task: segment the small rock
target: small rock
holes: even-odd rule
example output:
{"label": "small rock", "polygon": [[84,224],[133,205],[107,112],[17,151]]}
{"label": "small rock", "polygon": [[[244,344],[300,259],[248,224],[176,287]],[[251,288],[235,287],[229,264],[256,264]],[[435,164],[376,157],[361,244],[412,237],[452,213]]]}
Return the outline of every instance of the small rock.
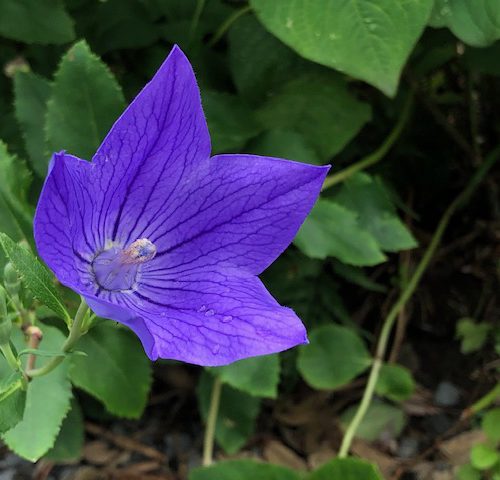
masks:
{"label": "small rock", "polygon": [[434,394],[434,400],[437,405],[445,407],[450,407],[455,406],[459,403],[461,394],[457,387],[449,381],[444,381],[439,383]]}
{"label": "small rock", "polygon": [[404,458],[406,459],[414,457],[417,454],[418,450],[419,443],[417,439],[413,437],[403,437],[400,442],[398,447],[397,454],[400,458]]}
{"label": "small rock", "polygon": [[0,474],[0,480],[15,480],[16,472],[17,471],[13,468],[8,468],[10,469],[3,470]]}

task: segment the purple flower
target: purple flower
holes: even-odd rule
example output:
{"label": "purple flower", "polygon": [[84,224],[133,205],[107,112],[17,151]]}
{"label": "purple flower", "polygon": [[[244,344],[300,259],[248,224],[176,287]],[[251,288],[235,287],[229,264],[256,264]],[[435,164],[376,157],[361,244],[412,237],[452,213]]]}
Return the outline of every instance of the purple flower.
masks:
{"label": "purple flower", "polygon": [[34,227],[36,243],[41,256],[62,283],[82,295],[97,315],[118,321],[130,327],[139,337],[149,358],[169,358],[202,365],[222,365],[247,357],[277,352],[307,341],[305,328],[293,311],[278,304],[257,277],[289,244],[315,202],[329,167],[312,166],[275,158],[236,154],[210,156],[210,139],[201,105],[199,92],[190,63],[178,47],[174,48],[156,74],[113,126],[90,163],[61,151],[54,155],[37,208]]}

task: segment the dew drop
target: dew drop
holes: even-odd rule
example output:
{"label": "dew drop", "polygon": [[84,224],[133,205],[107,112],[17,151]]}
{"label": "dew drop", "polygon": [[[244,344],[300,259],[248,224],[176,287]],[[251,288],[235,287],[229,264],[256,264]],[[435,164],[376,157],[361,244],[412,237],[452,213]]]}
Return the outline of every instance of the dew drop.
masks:
{"label": "dew drop", "polygon": [[286,23],[286,28],[291,29],[293,28],[293,19],[289,18],[287,18]]}
{"label": "dew drop", "polygon": [[213,348],[212,347],[212,352],[215,356],[216,355],[218,354],[220,350],[220,346],[219,344],[215,344]]}
{"label": "dew drop", "polygon": [[202,305],[198,310],[198,312],[203,312],[207,310],[207,307],[204,305]]}
{"label": "dew drop", "polygon": [[166,312],[161,312],[160,315],[162,317],[166,317]]}
{"label": "dew drop", "polygon": [[370,24],[369,23],[368,28],[371,31],[375,31],[377,28],[378,27],[374,24]]}
{"label": "dew drop", "polygon": [[216,312],[212,309],[210,309],[205,312],[205,316],[213,316],[215,313]]}
{"label": "dew drop", "polygon": [[223,317],[222,316],[222,321],[223,323],[227,323],[232,322],[230,321],[234,318],[232,316],[228,315]]}

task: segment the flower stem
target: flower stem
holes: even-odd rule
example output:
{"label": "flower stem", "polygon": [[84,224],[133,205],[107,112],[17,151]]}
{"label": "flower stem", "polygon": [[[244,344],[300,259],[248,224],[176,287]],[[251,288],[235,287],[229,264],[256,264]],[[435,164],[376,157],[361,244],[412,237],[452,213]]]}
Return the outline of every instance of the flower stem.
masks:
{"label": "flower stem", "polygon": [[[82,334],[82,330],[85,316],[89,308],[84,299],[82,297],[80,305],[77,311],[71,326],[69,334],[62,347],[62,352],[65,353],[69,352]],[[32,370],[26,370],[26,374],[30,377],[42,376],[48,374],[64,360],[65,356],[57,356],[59,357],[54,357],[43,366]]]}
{"label": "flower stem", "polygon": [[388,152],[399,138],[410,117],[410,113],[412,109],[414,96],[413,91],[409,93],[409,94],[397,123],[384,141],[376,150],[360,160],[337,173],[327,177],[323,184],[322,191],[323,191],[345,180],[357,172],[365,169],[373,165],[383,159]]}
{"label": "flower stem", "polygon": [[18,360],[15,356],[12,350],[10,343],[6,343],[2,345],[0,345],[0,349],[2,352],[8,364],[14,371],[18,371],[22,369],[21,368]]}
{"label": "flower stem", "polygon": [[220,378],[216,377],[213,384],[210,403],[204,439],[203,450],[203,455],[202,466],[210,466],[213,462],[213,458],[214,440],[216,424],[219,408],[222,386],[222,382]]}
{"label": "flower stem", "polygon": [[245,14],[251,11],[250,4],[235,11],[230,15],[227,18],[220,26],[214,34],[207,44],[210,47],[212,47],[220,40],[233,24],[238,19]]}
{"label": "flower stem", "polygon": [[393,325],[399,313],[415,291],[433,256],[437,249],[452,216],[469,198],[489,170],[496,162],[500,156],[500,147],[493,151],[476,171],[465,188],[448,207],[441,218],[430,242],[423,256],[399,297],[385,318],[376,349],[375,355],[361,402],[356,413],[345,432],[338,455],[341,459],[347,456],[353,439],[371,403]]}

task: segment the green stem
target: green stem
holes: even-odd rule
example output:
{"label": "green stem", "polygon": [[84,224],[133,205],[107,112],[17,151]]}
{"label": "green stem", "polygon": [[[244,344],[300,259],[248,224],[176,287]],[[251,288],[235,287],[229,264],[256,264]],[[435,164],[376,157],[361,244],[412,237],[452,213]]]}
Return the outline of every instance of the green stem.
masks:
{"label": "green stem", "polygon": [[190,27],[189,32],[189,43],[191,43],[193,39],[193,36],[198,26],[200,18],[204,8],[206,0],[197,0],[197,1],[195,9]]}
{"label": "green stem", "polygon": [[389,339],[394,323],[401,310],[414,293],[438,246],[453,214],[467,201],[491,167],[493,166],[500,156],[500,148],[496,148],[488,157],[475,173],[465,188],[449,206],[442,216],[430,242],[423,256],[413,274],[385,319],[377,345],[375,355],[361,402],[356,413],[345,432],[339,452],[339,457],[343,458],[347,456],[353,439],[365,415],[372,400]]}
{"label": "green stem", "polygon": [[235,21],[245,14],[251,11],[251,7],[248,5],[237,10],[230,15],[228,17],[220,26],[214,34],[207,44],[209,47],[213,47],[224,35],[229,29]]}
{"label": "green stem", "polygon": [[202,466],[210,466],[213,462],[213,458],[214,440],[216,424],[219,408],[222,386],[222,382],[220,378],[216,377],[213,384],[212,389],[209,411],[208,414],[203,447],[203,455]]}
{"label": "green stem", "polygon": [[10,345],[10,343],[5,343],[7,344],[0,345],[0,349],[2,352],[7,362],[11,368],[15,371],[19,371],[22,369],[18,360],[15,356]]}
{"label": "green stem", "polygon": [[[67,338],[62,347],[62,352],[66,353],[70,351],[78,340],[82,334],[82,330],[85,316],[89,308],[84,299],[82,297],[81,302],[73,321]],[[32,370],[27,370],[26,373],[29,377],[34,377],[46,375],[59,365],[64,360],[65,356],[57,356],[59,357],[54,357],[43,366]]]}
{"label": "green stem", "polygon": [[372,153],[346,168],[337,173],[327,177],[324,182],[322,189],[323,191],[345,180],[357,172],[367,168],[382,160],[398,139],[403,131],[409,119],[413,103],[414,95],[412,91],[408,96],[400,116],[396,124],[388,136],[380,146]]}

